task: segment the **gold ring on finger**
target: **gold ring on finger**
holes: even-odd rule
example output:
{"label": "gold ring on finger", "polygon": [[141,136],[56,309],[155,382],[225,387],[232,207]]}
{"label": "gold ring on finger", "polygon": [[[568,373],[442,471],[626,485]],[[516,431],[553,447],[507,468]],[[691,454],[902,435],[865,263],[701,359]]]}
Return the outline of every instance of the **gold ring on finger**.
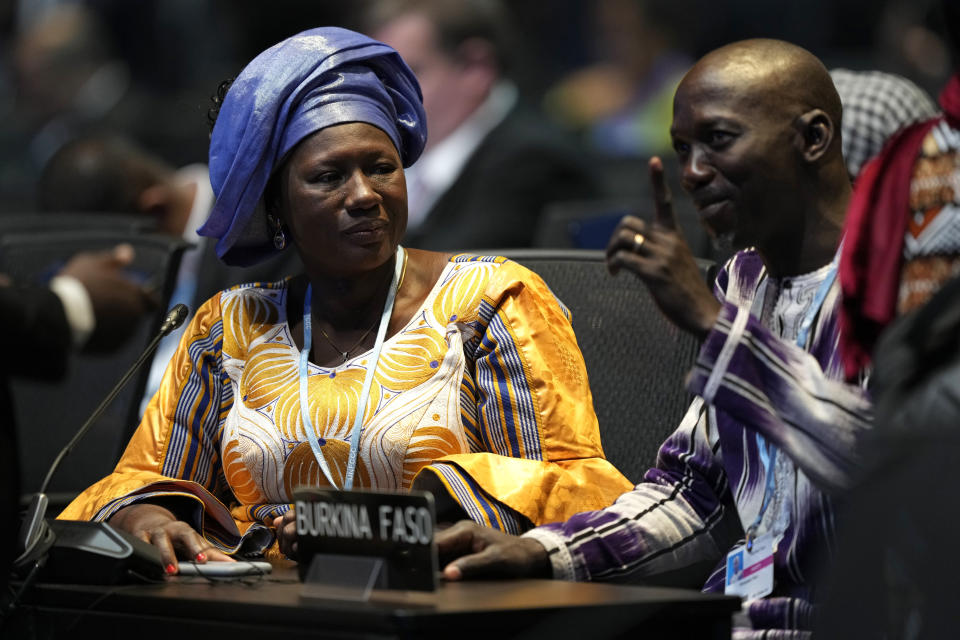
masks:
{"label": "gold ring on finger", "polygon": [[633,240],[633,248],[634,252],[638,252],[645,241],[644,235],[640,233],[635,233]]}

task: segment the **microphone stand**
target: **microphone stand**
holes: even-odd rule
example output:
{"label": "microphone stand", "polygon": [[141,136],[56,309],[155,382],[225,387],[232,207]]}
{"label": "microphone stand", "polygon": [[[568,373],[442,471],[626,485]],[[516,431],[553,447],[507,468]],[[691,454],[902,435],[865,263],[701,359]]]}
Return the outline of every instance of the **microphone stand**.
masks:
{"label": "microphone stand", "polygon": [[[60,451],[48,471],[38,493],[33,496],[29,504],[19,533],[18,544],[21,553],[14,563],[15,568],[23,568],[33,560],[34,564],[31,575],[42,565],[46,554],[57,538],[45,518],[48,501],[46,491],[55,472],[63,460],[67,456],[133,376],[152,354],[161,340],[184,322],[189,312],[185,304],[178,304],[168,312],[158,332],[138,358],[94,411],[64,448]],[[106,524],[104,523],[82,523],[87,525]]]}

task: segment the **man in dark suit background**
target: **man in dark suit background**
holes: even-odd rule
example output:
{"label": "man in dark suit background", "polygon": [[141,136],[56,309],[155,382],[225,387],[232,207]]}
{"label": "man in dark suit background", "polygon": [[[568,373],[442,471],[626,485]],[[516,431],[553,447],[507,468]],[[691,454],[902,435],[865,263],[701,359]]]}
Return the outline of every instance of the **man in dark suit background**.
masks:
{"label": "man in dark suit background", "polygon": [[[257,281],[274,281],[298,273],[301,267],[295,252],[289,251],[253,267],[233,267],[226,265],[217,258],[214,246],[195,232],[206,219],[214,201],[207,165],[198,163],[177,168],[151,150],[118,133],[98,132],[76,137],[62,146],[44,166],[39,182],[37,204],[41,212],[141,214],[161,232],[182,238],[194,246],[184,253],[170,304],[183,303],[193,312],[205,301],[220,290],[236,284]],[[161,340],[152,362],[141,411],[156,389],[187,323]]]}
{"label": "man in dark suit background", "polygon": [[521,83],[515,81],[517,45],[511,34],[512,26],[504,7],[493,0],[472,0],[453,3],[442,0],[389,0],[368,5],[357,28],[395,48],[415,72],[422,88],[428,126],[427,148],[419,161],[406,171],[409,202],[409,222],[404,245],[436,250],[481,249],[531,246],[539,216],[548,203],[593,198],[602,195],[599,177],[572,136],[550,124],[545,116],[523,102]]}
{"label": "man in dark suit background", "polygon": [[[150,295],[123,274],[123,269],[133,261],[133,251],[129,245],[122,245],[109,252],[81,253],[74,256],[52,279],[49,286],[21,286],[0,274],[0,420],[0,513],[7,523],[0,541],[0,588],[6,585],[10,565],[18,548],[15,543],[18,527],[10,524],[18,522],[20,474],[13,402],[8,382],[13,376],[55,380],[66,374],[71,352],[78,350],[107,351],[120,346],[130,335],[139,317],[154,307]],[[37,438],[44,438],[43,425],[29,425]]]}

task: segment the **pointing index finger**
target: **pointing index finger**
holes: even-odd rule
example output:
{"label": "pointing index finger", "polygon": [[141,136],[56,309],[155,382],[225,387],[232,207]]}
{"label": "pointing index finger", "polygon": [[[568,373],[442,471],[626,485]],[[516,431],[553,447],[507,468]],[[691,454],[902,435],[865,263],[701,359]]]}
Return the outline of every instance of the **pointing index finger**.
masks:
{"label": "pointing index finger", "polygon": [[676,221],[672,204],[672,196],[668,186],[666,185],[664,168],[661,159],[656,156],[650,159],[649,166],[650,179],[652,184],[656,211],[656,222],[663,227],[670,229],[676,229]]}

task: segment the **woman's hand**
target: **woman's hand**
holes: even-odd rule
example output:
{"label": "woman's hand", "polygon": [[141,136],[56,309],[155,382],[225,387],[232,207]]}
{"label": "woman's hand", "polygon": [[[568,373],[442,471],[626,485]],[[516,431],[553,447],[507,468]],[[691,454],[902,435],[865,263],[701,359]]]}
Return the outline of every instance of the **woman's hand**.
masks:
{"label": "woman's hand", "polygon": [[178,558],[186,559],[200,563],[211,561],[225,561],[234,562],[232,558],[214,547],[185,522],[178,520],[171,511],[159,505],[148,503],[138,503],[120,509],[110,518],[109,523],[113,526],[131,534],[158,548],[167,574],[176,574]]}
{"label": "woman's hand", "polygon": [[273,522],[273,526],[275,527],[280,551],[288,558],[295,561],[297,557],[297,539],[295,515],[295,509],[290,509],[281,516],[276,517]]}

